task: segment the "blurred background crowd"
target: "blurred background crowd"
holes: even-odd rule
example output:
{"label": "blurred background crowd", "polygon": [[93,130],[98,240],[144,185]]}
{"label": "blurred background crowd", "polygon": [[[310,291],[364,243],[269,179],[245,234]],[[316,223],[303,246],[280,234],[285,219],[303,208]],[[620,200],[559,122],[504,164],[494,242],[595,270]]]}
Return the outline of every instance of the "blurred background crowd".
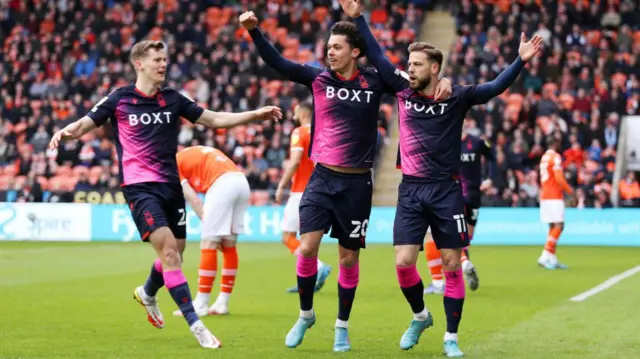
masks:
{"label": "blurred background crowd", "polygon": [[[484,206],[535,206],[539,190],[538,163],[545,149],[545,137],[552,136],[562,141],[563,166],[569,183],[577,189],[573,204],[578,207],[611,207],[610,199],[621,120],[622,116],[640,114],[640,17],[640,7],[637,1],[616,0],[584,1],[475,1],[463,0],[456,10],[457,36],[444,74],[459,84],[476,84],[492,79],[517,57],[521,31],[530,36],[537,34],[543,38],[545,47],[544,54],[529,65],[511,89],[485,106],[476,106],[469,113],[468,127],[472,132],[490,138],[497,147],[497,167],[493,179],[494,187],[485,192]],[[640,192],[634,173],[630,173],[620,184],[621,205],[637,206]]]}
{"label": "blurred background crowd", "polygon": [[[202,144],[220,148],[244,170],[253,190],[252,205],[270,204],[288,155],[289,137],[294,127],[292,110],[296,103],[310,99],[308,89],[285,80],[262,62],[245,31],[237,24],[238,15],[249,7],[259,15],[261,28],[286,58],[302,63],[323,67],[326,41],[331,24],[345,18],[336,0],[316,1],[188,1],[184,0],[96,1],[34,1],[12,0],[0,2],[0,191],[6,201],[87,201],[87,192],[118,193],[117,162],[109,124],[79,140],[66,142],[57,153],[46,151],[52,133],[81,117],[99,100],[115,88],[133,82],[135,75],[127,54],[135,41],[145,38],[164,40],[169,46],[168,85],[184,92],[205,108],[222,111],[243,111],[266,105],[278,105],[287,112],[282,123],[263,122],[228,130],[212,131],[183,122],[178,138],[182,146]],[[450,8],[456,17],[457,35],[443,73],[456,84],[474,84],[491,80],[515,59],[521,32],[543,36],[546,53],[529,65],[511,89],[486,105],[472,108],[464,125],[470,133],[487,137],[495,144],[497,161],[493,174],[493,186],[484,192],[484,206],[537,206],[539,185],[537,165],[550,135],[561,140],[565,171],[571,185],[577,189],[573,203],[579,207],[610,207],[610,191],[620,191],[623,206],[639,206],[640,189],[634,173],[629,173],[616,189],[611,187],[622,116],[640,114],[640,6],[637,1],[613,0],[587,1],[477,1],[463,0]],[[402,69],[407,59],[407,45],[418,38],[427,7],[434,1],[377,1],[368,1],[367,17],[389,59]],[[379,113],[379,151],[383,148],[394,117],[394,98],[387,98]],[[118,201],[118,196],[109,199],[97,194],[97,201]]]}

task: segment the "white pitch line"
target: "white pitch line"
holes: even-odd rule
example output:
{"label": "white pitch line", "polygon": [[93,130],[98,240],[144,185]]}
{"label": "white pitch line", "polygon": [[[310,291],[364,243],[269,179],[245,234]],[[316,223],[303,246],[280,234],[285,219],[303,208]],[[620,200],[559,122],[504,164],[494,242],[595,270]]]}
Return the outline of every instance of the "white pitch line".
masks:
{"label": "white pitch line", "polygon": [[608,289],[613,286],[617,283],[627,278],[632,276],[640,271],[640,265],[637,266],[617,275],[613,276],[597,286],[590,289],[586,291],[571,298],[570,300],[576,302],[580,302],[585,300],[590,297],[603,291]]}

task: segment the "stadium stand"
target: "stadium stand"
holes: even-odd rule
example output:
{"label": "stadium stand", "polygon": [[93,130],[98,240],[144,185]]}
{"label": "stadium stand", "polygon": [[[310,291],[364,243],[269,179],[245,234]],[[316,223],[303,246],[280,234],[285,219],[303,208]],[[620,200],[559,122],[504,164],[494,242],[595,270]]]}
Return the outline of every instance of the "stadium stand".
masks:
{"label": "stadium stand", "polygon": [[[247,35],[236,22],[246,0],[222,7],[219,0],[196,2],[174,0],[81,2],[77,1],[10,1],[0,3],[0,186],[3,201],[120,201],[114,153],[108,126],[80,140],[66,143],[57,154],[45,151],[51,133],[86,113],[92,105],[114,88],[130,82],[135,76],[126,56],[134,41],[144,38],[161,39],[169,44],[171,60],[167,85],[179,88],[206,108],[230,111],[248,110],[266,104],[280,105],[287,113],[282,124],[261,123],[226,131],[211,131],[184,123],[178,136],[182,145],[206,144],[220,148],[245,170],[253,190],[252,205],[269,204],[287,156],[293,105],[309,97],[309,91],[282,79],[260,60]],[[546,1],[463,0],[455,10],[458,37],[451,48],[445,75],[461,85],[489,81],[516,57],[519,32],[538,33],[545,39],[545,54],[531,65],[508,92],[484,106],[473,108],[467,122],[473,133],[487,136],[496,144],[498,161],[493,178],[494,186],[485,193],[484,206],[536,206],[539,188],[537,166],[548,135],[563,139],[565,167],[570,183],[578,189],[574,204],[586,207],[608,207],[610,191],[620,191],[621,205],[639,206],[640,192],[634,172],[627,175],[616,190],[612,185],[621,116],[640,113],[640,29],[636,20],[640,15],[638,2],[617,0],[583,1]],[[332,23],[343,18],[336,1],[280,1],[261,2],[255,10],[261,19],[261,27],[286,57],[309,65],[323,65],[325,36]],[[406,45],[416,38],[428,1],[380,1],[370,1],[368,16],[378,38],[387,50],[386,55],[401,68],[406,61]],[[379,122],[382,148],[393,114],[392,98],[381,107]]]}
{"label": "stadium stand", "polygon": [[636,19],[640,18],[640,7],[637,1],[602,0],[598,1],[475,1],[463,0],[455,12],[458,37],[452,46],[445,74],[459,84],[479,83],[492,79],[516,58],[521,30],[529,36],[537,33],[543,37],[545,45],[544,55],[529,65],[511,89],[485,106],[477,106],[469,113],[468,124],[473,132],[491,139],[496,145],[498,162],[493,179],[494,187],[486,191],[483,201],[485,206],[536,206],[539,186],[537,165],[545,149],[545,138],[552,136],[562,140],[565,173],[571,185],[577,189],[573,203],[578,207],[611,207],[610,195],[612,190],[620,190],[621,205],[637,206],[640,195],[634,173],[630,173],[617,189],[612,188],[621,118],[626,115],[640,115],[640,28]]}
{"label": "stadium stand", "polygon": [[[118,190],[117,169],[109,126],[79,140],[66,143],[57,154],[46,151],[48,141],[55,131],[85,114],[94,104],[113,89],[133,80],[135,75],[127,57],[132,44],[141,38],[161,39],[169,45],[170,59],[167,85],[180,89],[204,107],[217,110],[240,111],[270,104],[281,106],[287,112],[284,122],[275,125],[268,122],[217,132],[184,123],[178,136],[182,145],[204,144],[220,148],[245,170],[253,191],[252,205],[262,205],[270,201],[288,154],[289,136],[293,129],[292,110],[297,102],[309,99],[309,91],[281,78],[260,60],[246,33],[237,23],[237,16],[248,2],[220,7],[221,0],[200,2],[163,0],[159,1],[105,1],[93,2],[71,1],[10,1],[0,3],[0,92],[3,100],[0,104],[0,190],[7,201],[113,201],[115,196],[104,198],[105,192],[112,194]],[[287,58],[311,65],[322,66],[324,59],[326,35],[332,24],[343,16],[336,1],[262,1],[250,3],[261,19],[261,27]],[[416,29],[421,22],[422,12],[414,4],[404,5],[391,1],[382,1],[371,6],[369,15],[388,51],[387,55],[400,66],[407,62],[406,46],[415,39]],[[380,110],[380,144],[383,144],[392,110],[391,97]]]}

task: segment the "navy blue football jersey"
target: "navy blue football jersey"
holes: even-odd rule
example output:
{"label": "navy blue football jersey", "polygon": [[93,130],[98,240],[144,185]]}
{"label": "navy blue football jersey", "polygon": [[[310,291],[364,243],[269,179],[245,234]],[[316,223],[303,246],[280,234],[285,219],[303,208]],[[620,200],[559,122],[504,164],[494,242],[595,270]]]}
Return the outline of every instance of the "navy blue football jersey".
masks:
{"label": "navy blue football jersey", "polygon": [[100,101],[87,114],[99,128],[109,119],[113,127],[116,148],[119,161],[120,178],[122,185],[127,185],[145,182],[171,182],[179,183],[179,178],[176,160],[178,142],[177,138],[182,116],[194,124],[205,110],[176,90],[167,88],[159,89],[153,96],[149,96],[136,89],[134,85],[118,88]]}

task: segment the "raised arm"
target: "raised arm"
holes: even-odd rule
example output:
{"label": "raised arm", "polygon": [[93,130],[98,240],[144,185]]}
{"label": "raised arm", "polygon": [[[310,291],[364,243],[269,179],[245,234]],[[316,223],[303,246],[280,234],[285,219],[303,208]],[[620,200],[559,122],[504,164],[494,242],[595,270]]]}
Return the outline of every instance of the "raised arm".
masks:
{"label": "raised arm", "polygon": [[363,39],[366,55],[373,66],[377,69],[385,83],[394,91],[399,92],[409,87],[408,74],[396,68],[385,56],[382,49],[373,35],[363,15],[360,15],[353,19]]}
{"label": "raised arm", "polygon": [[254,42],[259,54],[266,64],[278,71],[281,75],[286,76],[289,80],[309,86],[318,74],[322,72],[322,69],[299,64],[291,61],[283,57],[273,45],[269,43],[257,27],[258,20],[256,15],[251,10],[240,15],[240,23],[248,30],[250,35]]}
{"label": "raised arm", "polygon": [[503,92],[513,84],[528,61],[541,51],[542,45],[542,39],[539,35],[535,35],[530,41],[526,41],[524,33],[522,32],[518,58],[493,80],[489,82],[475,86],[471,86],[467,92],[467,98],[470,106],[487,103],[492,98],[497,96]]}
{"label": "raised arm", "polygon": [[479,104],[483,104],[502,93],[512,85],[515,81],[524,67],[526,63],[519,57],[493,80],[485,83],[474,86],[471,86],[467,92],[467,96],[469,103],[471,106]]}

